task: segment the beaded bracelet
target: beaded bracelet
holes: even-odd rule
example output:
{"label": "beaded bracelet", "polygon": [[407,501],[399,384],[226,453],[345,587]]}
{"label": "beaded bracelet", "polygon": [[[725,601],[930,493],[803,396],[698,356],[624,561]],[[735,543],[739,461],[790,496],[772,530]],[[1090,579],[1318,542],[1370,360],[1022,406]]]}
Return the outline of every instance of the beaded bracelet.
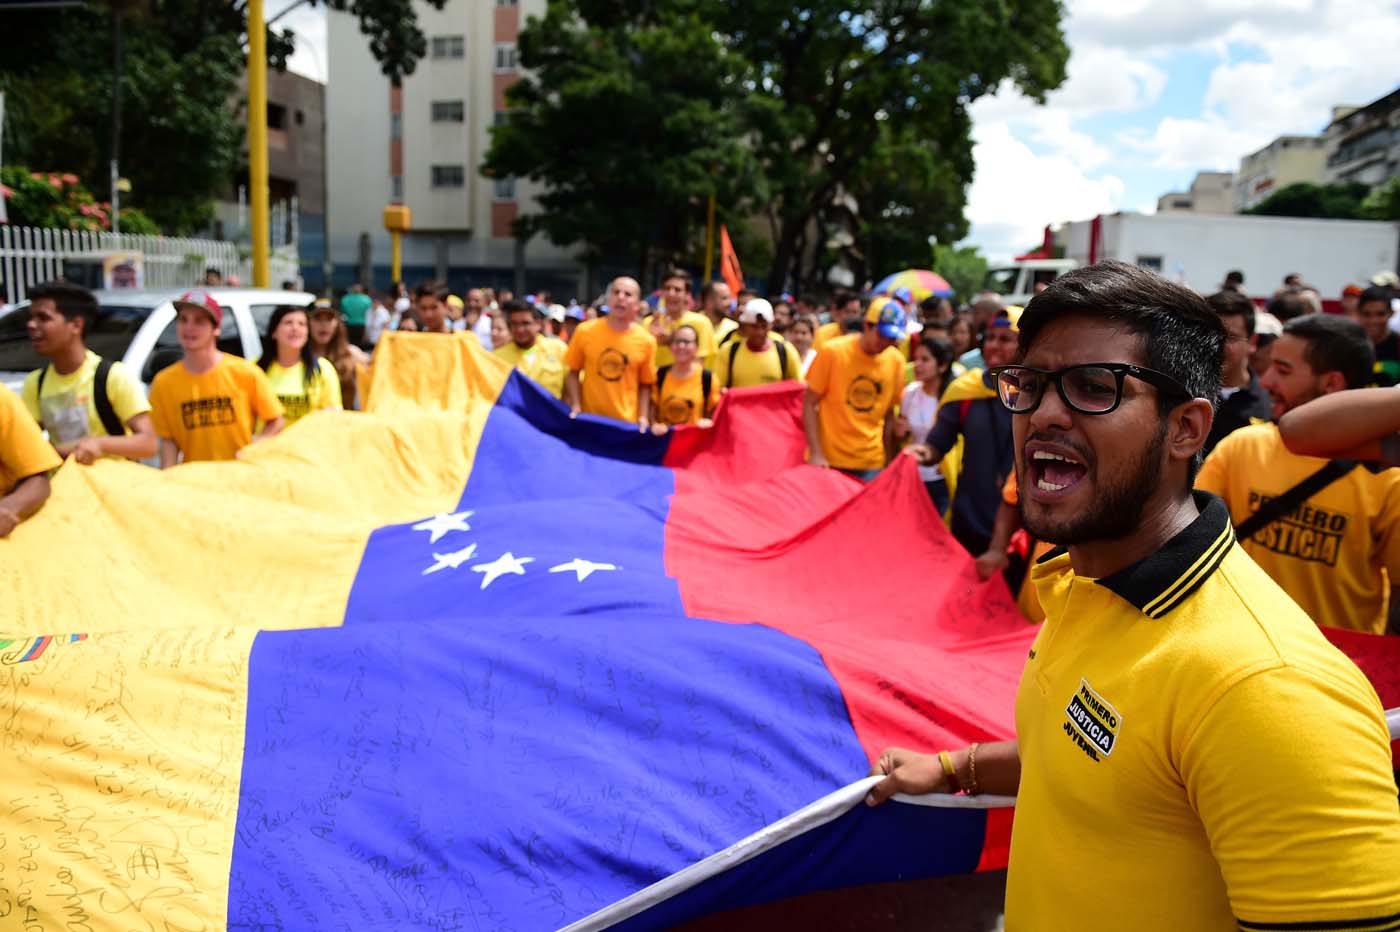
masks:
{"label": "beaded bracelet", "polygon": [[962,790],[969,796],[975,796],[981,791],[977,780],[976,771],[976,754],[979,744],[974,742],[970,747],[968,756],[969,768],[969,778],[968,785]]}

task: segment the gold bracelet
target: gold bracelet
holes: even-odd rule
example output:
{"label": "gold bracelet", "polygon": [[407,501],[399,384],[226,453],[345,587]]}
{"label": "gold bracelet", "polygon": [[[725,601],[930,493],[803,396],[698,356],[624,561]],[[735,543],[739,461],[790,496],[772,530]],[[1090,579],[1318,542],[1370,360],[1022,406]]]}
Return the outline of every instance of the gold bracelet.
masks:
{"label": "gold bracelet", "polygon": [[968,756],[969,766],[969,780],[968,785],[963,789],[967,796],[976,796],[980,791],[976,775],[976,766],[975,762],[976,754],[979,744],[974,742],[970,747]]}
{"label": "gold bracelet", "polygon": [[938,757],[946,777],[948,778],[952,791],[957,793],[960,789],[960,782],[957,777],[956,770],[952,762],[949,751],[945,749],[938,753]]}

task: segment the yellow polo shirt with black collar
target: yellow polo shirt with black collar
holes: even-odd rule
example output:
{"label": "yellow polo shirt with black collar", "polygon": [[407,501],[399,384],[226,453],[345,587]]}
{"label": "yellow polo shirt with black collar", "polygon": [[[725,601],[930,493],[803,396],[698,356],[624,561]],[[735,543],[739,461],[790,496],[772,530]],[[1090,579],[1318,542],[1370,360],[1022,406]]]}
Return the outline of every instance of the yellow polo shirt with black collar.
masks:
{"label": "yellow polo shirt with black collar", "polygon": [[1155,554],[1104,579],[1076,577],[1064,549],[1050,552],[1032,569],[1047,619],[1032,647],[1017,695],[1016,720],[1021,772],[1008,875],[1005,927],[1011,932],[1275,930],[1400,930],[1400,813],[1383,710],[1369,682],[1235,542],[1228,511],[1216,497],[1196,492],[1200,516]]}

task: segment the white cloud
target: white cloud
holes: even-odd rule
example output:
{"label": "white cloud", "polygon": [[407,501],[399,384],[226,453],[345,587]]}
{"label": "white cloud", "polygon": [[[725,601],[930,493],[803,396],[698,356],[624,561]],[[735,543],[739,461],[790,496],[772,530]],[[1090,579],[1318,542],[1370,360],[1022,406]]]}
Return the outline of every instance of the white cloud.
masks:
{"label": "white cloud", "polygon": [[1208,113],[1199,118],[1168,117],[1161,120],[1151,134],[1138,130],[1122,133],[1119,139],[1125,146],[1140,153],[1154,167],[1179,170],[1211,170],[1234,171],[1238,166],[1241,155],[1256,150],[1272,140],[1274,133],[1237,129],[1216,115]]}
{"label": "white cloud", "polygon": [[968,214],[972,222],[971,238],[991,260],[1004,260],[1033,246],[1040,241],[1045,224],[1078,219],[1118,209],[1125,188],[1121,180],[1111,175],[1091,180],[1074,160],[1064,155],[1039,155],[1014,136],[1005,122],[979,125],[974,132],[977,172],[969,193]]}

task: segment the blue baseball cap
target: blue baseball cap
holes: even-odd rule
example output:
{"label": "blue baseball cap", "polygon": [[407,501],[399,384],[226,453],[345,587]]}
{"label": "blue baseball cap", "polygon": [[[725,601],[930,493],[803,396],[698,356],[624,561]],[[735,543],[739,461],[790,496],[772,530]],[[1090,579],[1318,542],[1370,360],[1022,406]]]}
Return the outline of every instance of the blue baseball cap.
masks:
{"label": "blue baseball cap", "polygon": [[871,301],[865,316],[865,322],[876,324],[879,335],[887,339],[902,340],[907,336],[907,318],[903,309],[897,300],[883,296],[879,296]]}
{"label": "blue baseball cap", "polygon": [[912,292],[906,287],[901,286],[895,289],[893,293],[893,297],[906,307],[913,302]]}
{"label": "blue baseball cap", "polygon": [[571,305],[565,312],[566,319],[579,320],[585,319],[583,308],[576,305]]}

